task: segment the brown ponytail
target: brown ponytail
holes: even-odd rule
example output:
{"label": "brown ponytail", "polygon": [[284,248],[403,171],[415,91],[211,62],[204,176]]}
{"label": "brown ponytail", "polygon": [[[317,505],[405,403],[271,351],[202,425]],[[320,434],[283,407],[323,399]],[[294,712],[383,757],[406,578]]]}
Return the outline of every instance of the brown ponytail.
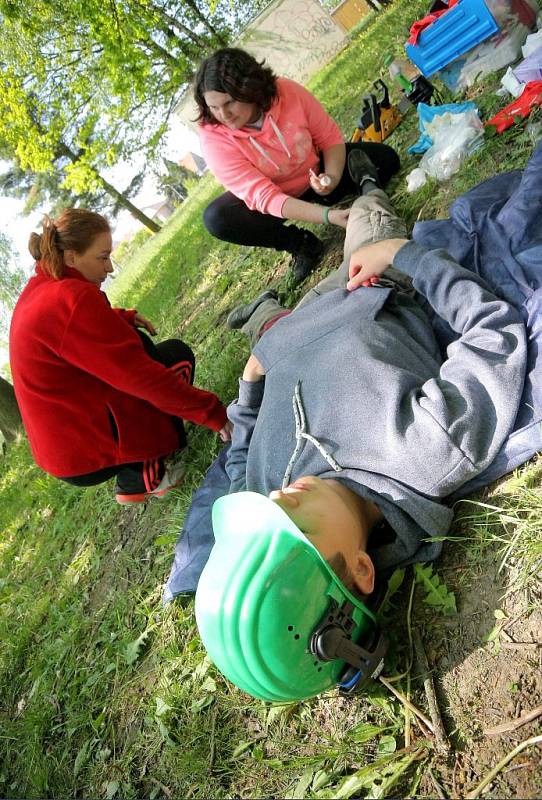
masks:
{"label": "brown ponytail", "polygon": [[28,248],[33,258],[39,262],[45,273],[56,279],[62,278],[65,270],[64,251],[73,250],[79,254],[84,253],[91,245],[94,239],[99,233],[110,233],[110,225],[103,216],[89,210],[69,208],[64,210],[55,221],[46,215],[42,224],[43,230],[42,234],[32,233],[29,239]]}

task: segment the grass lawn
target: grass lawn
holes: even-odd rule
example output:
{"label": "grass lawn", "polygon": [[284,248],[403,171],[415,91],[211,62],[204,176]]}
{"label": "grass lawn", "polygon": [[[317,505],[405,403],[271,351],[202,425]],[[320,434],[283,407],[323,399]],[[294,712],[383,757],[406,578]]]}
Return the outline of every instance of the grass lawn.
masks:
{"label": "grass lawn", "polygon": [[[195,628],[192,600],[161,607],[161,593],[191,494],[219,449],[218,440],[206,430],[190,429],[190,465],[186,484],[165,500],[140,509],[116,507],[109,485],[81,491],[55,480],[35,467],[24,439],[7,449],[0,477],[0,795],[8,797],[200,798],[253,797],[463,797],[517,744],[539,732],[536,721],[498,737],[485,736],[484,729],[542,704],[539,639],[542,498],[536,462],[479,496],[458,504],[456,521],[442,559],[433,567],[447,590],[456,594],[457,614],[445,615],[424,603],[423,576],[408,571],[385,610],[393,643],[385,671],[396,687],[426,711],[427,702],[412,653],[412,631],[421,632],[451,747],[443,751],[384,685],[351,700],[332,693],[304,703],[276,706],[254,701],[223,680],[206,657]],[[292,290],[287,277],[289,256],[263,250],[238,248],[211,239],[201,224],[202,209],[221,190],[207,175],[158,235],[152,236],[113,282],[109,296],[114,303],[134,307],[157,324],[160,339],[179,335],[192,345],[197,357],[196,382],[230,402],[249,350],[241,334],[228,332],[223,324],[229,309],[272,284],[290,304],[309,287]],[[397,0],[389,9],[373,17],[354,35],[348,47],[309,85],[349,136],[357,118],[361,95],[381,73],[386,52],[400,55],[408,25],[426,11],[426,1]],[[487,141],[449,182],[430,182],[411,196],[405,190],[405,176],[419,161],[405,152],[417,137],[417,118],[413,111],[388,140],[403,157],[403,169],[389,189],[395,203],[411,225],[417,218],[444,217],[453,198],[494,173],[524,166],[534,143],[525,123]],[[532,744],[491,782],[488,797],[535,797],[541,795],[540,750]],[[495,94],[500,74],[477,84],[467,92],[486,119],[505,103]],[[313,283],[340,262],[341,232],[327,227],[328,254]]]}

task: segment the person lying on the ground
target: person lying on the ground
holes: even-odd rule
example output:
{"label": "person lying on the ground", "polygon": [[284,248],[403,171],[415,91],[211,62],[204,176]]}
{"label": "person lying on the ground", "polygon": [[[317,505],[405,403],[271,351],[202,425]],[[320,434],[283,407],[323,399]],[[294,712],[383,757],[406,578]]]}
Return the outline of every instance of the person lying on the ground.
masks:
{"label": "person lying on the ground", "polygon": [[[339,627],[348,642],[367,626],[366,604],[358,598],[371,595],[376,573],[437,557],[453,516],[442,500],[489,466],[513,428],[522,394],[526,364],[526,329],[518,311],[490,291],[482,279],[458,265],[444,250],[428,251],[405,237],[405,229],[383,192],[378,189],[356,200],[349,216],[343,265],[308,293],[290,314],[268,292],[229,315],[230,327],[242,327],[254,345],[240,381],[239,397],[227,410],[234,427],[227,467],[232,493],[216,502],[213,521],[217,543],[202,574],[196,596],[196,612],[203,641],[220,670],[246,690],[265,699],[301,699],[331,686],[344,662],[359,667],[363,656],[350,653],[343,641],[339,650],[319,647],[319,626],[333,599],[343,617]],[[458,337],[443,359],[423,304],[448,322]],[[326,653],[334,663],[323,669]],[[281,609],[274,620],[272,608]]]}
{"label": "person lying on the ground", "polygon": [[284,225],[287,220],[346,226],[348,210],[331,207],[346,197],[359,194],[365,175],[358,167],[357,154],[367,155],[373,161],[372,174],[384,187],[399,167],[399,156],[389,145],[362,142],[345,144],[340,129],[311,93],[294,81],[274,75],[271,69],[240,48],[225,48],[215,52],[200,65],[195,81],[194,95],[199,111],[199,131],[203,155],[211,171],[228,191],[213,201],[204,211],[204,223],[208,231],[217,238],[240,245],[268,247],[289,252],[294,256],[293,272],[295,282],[300,283],[316,267],[324,249],[323,242],[313,234],[295,225]]}
{"label": "person lying on the ground", "polygon": [[96,485],[116,476],[116,500],[123,504],[142,502],[152,495],[162,496],[181,482],[183,467],[180,451],[186,447],[186,436],[182,420],[189,420],[218,432],[223,442],[230,439],[231,427],[222,404],[215,394],[192,386],[195,364],[193,350],[175,338],[155,345],[138,327],[154,335],[154,326],[135,310],[113,309],[100,286],[113,269],[111,261],[112,240],[108,221],[100,215],[84,209],[67,209],[55,220],[45,217],[42,234],[32,233],[28,245],[37,268],[17,301],[10,328],[10,361],[15,393],[36,463],[50,474],[76,486]]}

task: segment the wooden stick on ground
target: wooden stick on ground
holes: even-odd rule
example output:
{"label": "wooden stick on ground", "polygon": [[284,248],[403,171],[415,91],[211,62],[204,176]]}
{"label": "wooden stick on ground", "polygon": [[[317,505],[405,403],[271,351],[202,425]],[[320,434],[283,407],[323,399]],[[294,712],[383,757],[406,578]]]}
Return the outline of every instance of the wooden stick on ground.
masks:
{"label": "wooden stick on ground", "polygon": [[215,738],[216,726],[218,711],[216,707],[212,711],[211,726],[210,740],[209,755],[209,770],[212,771],[214,766],[215,757],[216,751]]}
{"label": "wooden stick on ground", "polygon": [[510,640],[512,641],[504,641],[502,644],[503,648],[512,649],[537,650],[541,648],[542,644],[537,642],[519,642]]}
{"label": "wooden stick on ground", "polygon": [[488,773],[475,789],[470,792],[465,796],[465,800],[476,800],[480,795],[482,791],[515,756],[531,745],[542,743],[542,735],[529,738],[521,743],[511,751]]}
{"label": "wooden stick on ground", "polygon": [[386,687],[390,691],[414,714],[421,720],[430,731],[430,732],[434,734],[434,729],[430,720],[412,703],[406,697],[403,693],[398,690],[384,677],[380,675],[379,679]]}
{"label": "wooden stick on ground", "polygon": [[441,800],[447,800],[446,795],[442,786],[432,771],[431,767],[428,767],[428,773],[430,777],[436,792],[437,797]]}
{"label": "wooden stick on ground", "polygon": [[173,795],[173,793],[171,789],[153,777],[151,775],[150,780],[150,781],[156,785],[163,793],[167,798],[171,798]]}
{"label": "wooden stick on ground", "polygon": [[413,636],[414,648],[419,672],[422,678],[431,718],[437,747],[442,752],[450,752],[450,746],[442,720],[438,706],[433,680],[429,671],[429,667],[420,634],[417,628],[413,628]]}
{"label": "wooden stick on ground", "polygon": [[488,736],[496,736],[511,731],[513,731],[525,724],[530,722],[542,715],[542,706],[538,706],[530,711],[526,712],[514,720],[509,721],[488,729],[484,729],[484,734]]}

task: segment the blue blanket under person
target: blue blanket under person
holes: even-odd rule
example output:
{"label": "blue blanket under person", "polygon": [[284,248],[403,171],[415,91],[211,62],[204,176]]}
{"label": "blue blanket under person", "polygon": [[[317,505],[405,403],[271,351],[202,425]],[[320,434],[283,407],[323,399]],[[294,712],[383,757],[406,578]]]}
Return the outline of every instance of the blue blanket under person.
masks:
{"label": "blue blanket under person", "polygon": [[[529,339],[527,374],[522,400],[514,429],[490,467],[463,486],[459,492],[447,499],[451,502],[491,483],[522,464],[542,448],[542,351],[542,316],[539,312],[542,301],[542,141],[536,148],[523,173],[519,170],[498,175],[482,183],[456,200],[450,207],[450,219],[416,223],[412,237],[427,248],[446,248],[458,263],[482,276],[495,293],[519,309],[524,317]],[[225,469],[228,447],[225,447],[209,469],[201,487],[195,491],[175,551],[175,558],[162,600],[166,603],[178,595],[195,592],[199,578],[214,543],[211,521],[211,509],[215,499],[229,492],[229,481]],[[443,352],[452,338],[451,331],[441,319],[435,316],[432,323]]]}

